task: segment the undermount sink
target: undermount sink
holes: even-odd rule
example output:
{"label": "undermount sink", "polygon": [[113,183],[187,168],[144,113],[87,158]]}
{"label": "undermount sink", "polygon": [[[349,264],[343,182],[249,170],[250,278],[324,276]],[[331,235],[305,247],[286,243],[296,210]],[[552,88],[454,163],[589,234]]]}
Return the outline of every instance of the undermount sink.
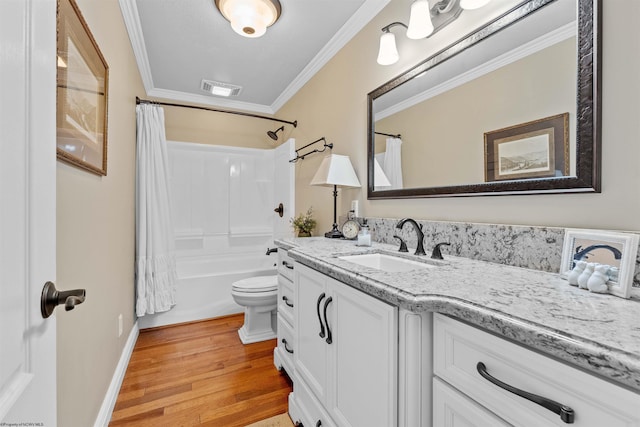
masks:
{"label": "undermount sink", "polygon": [[365,254],[345,256],[338,257],[339,259],[363,266],[372,268],[387,272],[405,272],[414,270],[434,268],[435,265],[410,260],[402,258],[379,253],[373,253],[371,254]]}

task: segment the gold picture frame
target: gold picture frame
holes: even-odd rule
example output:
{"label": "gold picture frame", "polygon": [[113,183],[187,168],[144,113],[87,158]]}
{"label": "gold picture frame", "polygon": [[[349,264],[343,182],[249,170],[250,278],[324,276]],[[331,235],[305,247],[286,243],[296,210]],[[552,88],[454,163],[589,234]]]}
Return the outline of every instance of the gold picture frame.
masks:
{"label": "gold picture frame", "polygon": [[74,0],[58,0],[57,5],[57,109],[56,119],[57,137],[57,159],[98,175],[107,176],[107,117],[108,95],[108,66],[79,9]]}
{"label": "gold picture frame", "polygon": [[485,133],[484,138],[484,150],[485,182],[545,178],[559,176],[569,176],[570,172],[569,153],[569,113],[561,114]]}

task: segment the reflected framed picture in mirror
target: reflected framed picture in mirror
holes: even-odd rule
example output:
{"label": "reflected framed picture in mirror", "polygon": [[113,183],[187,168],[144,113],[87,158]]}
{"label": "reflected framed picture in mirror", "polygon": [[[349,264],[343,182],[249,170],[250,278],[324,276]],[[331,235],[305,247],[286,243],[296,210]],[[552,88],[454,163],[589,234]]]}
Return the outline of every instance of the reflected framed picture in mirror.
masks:
{"label": "reflected framed picture in mirror", "polygon": [[[574,269],[582,274],[582,267],[590,264],[592,275],[599,270],[606,275],[607,293],[629,299],[634,277],[638,247],[640,238],[639,234],[606,231],[575,229],[565,229],[563,251],[560,272],[561,276],[567,278],[571,284],[570,275]],[[581,266],[577,266],[581,261],[585,262]]]}
{"label": "reflected framed picture in mirror", "polygon": [[544,177],[559,177],[568,176],[570,172],[569,133],[569,113],[565,113],[484,133],[484,154],[485,182],[519,179],[532,179]]}

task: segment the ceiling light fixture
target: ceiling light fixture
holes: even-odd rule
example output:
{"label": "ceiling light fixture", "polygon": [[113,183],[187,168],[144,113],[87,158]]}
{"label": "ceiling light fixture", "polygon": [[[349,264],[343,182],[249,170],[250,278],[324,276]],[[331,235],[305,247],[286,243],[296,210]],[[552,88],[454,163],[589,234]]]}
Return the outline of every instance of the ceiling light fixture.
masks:
{"label": "ceiling light fixture", "polygon": [[484,6],[490,2],[490,0],[460,0],[460,7],[463,9],[467,10],[471,10],[480,8]]}
{"label": "ceiling light fixture", "polygon": [[380,39],[380,46],[377,61],[380,65],[389,65],[393,64],[399,60],[399,56],[396,45],[395,35],[390,32],[391,28],[398,25],[405,27],[407,29],[406,36],[411,39],[422,39],[432,35],[452,22],[459,16],[464,9],[477,9],[487,4],[492,0],[434,0],[435,5],[431,6],[428,0],[417,0],[412,3],[408,27],[401,22],[394,22],[382,28],[383,33]]}
{"label": "ceiling light fixture", "polygon": [[266,33],[266,29],[277,21],[281,14],[281,6],[279,0],[215,0],[215,4],[220,12],[231,24],[231,26],[235,32],[245,37],[254,38],[260,37]]}

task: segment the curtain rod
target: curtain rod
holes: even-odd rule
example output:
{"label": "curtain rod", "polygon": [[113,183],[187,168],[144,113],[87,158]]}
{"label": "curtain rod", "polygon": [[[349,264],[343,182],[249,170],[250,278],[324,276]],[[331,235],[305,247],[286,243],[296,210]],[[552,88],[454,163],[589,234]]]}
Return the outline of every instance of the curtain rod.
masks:
{"label": "curtain rod", "polygon": [[[328,147],[331,151],[333,147],[333,143],[327,143],[325,138],[322,137],[296,150],[295,151],[296,157],[288,162],[294,163],[300,160],[304,160],[305,157],[311,154],[316,153],[324,152]],[[317,149],[312,150],[300,156],[298,152],[320,141],[324,141],[323,147],[321,150]]]}
{"label": "curtain rod", "polygon": [[292,122],[279,119],[271,117],[265,116],[249,113],[233,111],[217,109],[205,107],[171,103],[149,100],[141,99],[136,96],[136,104],[144,104],[142,103],[178,107],[190,108],[208,111],[218,112],[239,115],[250,117],[257,118],[289,124],[296,128],[297,126],[297,120]]}
{"label": "curtain rod", "polygon": [[390,137],[401,138],[401,134],[397,134],[397,135],[385,133],[379,132],[374,132],[375,134],[380,135],[386,136]]}

